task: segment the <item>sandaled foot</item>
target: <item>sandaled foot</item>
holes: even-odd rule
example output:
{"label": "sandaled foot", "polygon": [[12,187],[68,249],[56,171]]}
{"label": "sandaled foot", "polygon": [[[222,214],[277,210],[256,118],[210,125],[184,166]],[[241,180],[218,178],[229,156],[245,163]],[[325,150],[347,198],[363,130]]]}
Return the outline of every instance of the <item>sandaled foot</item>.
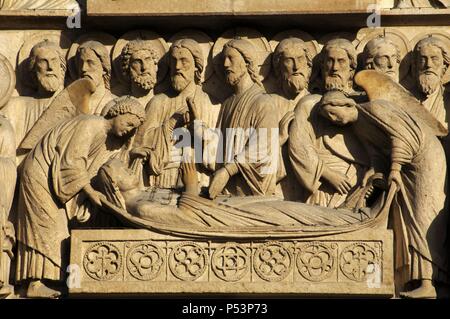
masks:
{"label": "sandaled foot", "polygon": [[40,281],[34,281],[29,284],[29,286],[27,290],[27,297],[30,298],[57,298],[62,294],[58,291],[50,288],[46,286]]}
{"label": "sandaled foot", "polygon": [[411,291],[403,292],[400,293],[400,297],[404,298],[417,299],[433,299],[437,297],[437,295],[435,287],[431,283],[424,283],[419,287]]}

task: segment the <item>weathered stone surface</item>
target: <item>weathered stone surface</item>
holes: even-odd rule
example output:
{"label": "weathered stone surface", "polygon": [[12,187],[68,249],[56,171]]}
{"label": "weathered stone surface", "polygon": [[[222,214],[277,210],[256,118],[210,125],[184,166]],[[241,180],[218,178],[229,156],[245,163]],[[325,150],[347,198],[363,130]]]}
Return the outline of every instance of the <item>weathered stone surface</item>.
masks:
{"label": "weathered stone surface", "polygon": [[314,240],[253,241],[240,240],[231,242],[218,240],[204,241],[163,235],[143,230],[100,230],[96,231],[76,230],[72,233],[71,245],[72,250],[70,263],[73,271],[71,280],[80,284],[69,289],[72,295],[114,294],[205,293],[211,294],[216,293],[266,294],[264,295],[291,294],[318,296],[332,295],[375,296],[392,297],[394,293],[392,259],[392,232],[384,230],[376,230],[348,235],[329,236]]}
{"label": "weathered stone surface", "polygon": [[[93,0],[79,1],[82,12],[78,15],[78,1],[0,1],[0,185],[0,240],[0,297],[59,298],[62,284],[68,283],[70,296],[215,294],[321,296],[355,296],[421,298],[443,297],[449,291],[447,170],[450,147],[448,135],[450,63],[450,33],[448,1],[282,1],[263,0],[177,1]],[[372,2],[377,3],[381,20],[374,19]],[[67,22],[71,19],[81,19],[79,26]]]}

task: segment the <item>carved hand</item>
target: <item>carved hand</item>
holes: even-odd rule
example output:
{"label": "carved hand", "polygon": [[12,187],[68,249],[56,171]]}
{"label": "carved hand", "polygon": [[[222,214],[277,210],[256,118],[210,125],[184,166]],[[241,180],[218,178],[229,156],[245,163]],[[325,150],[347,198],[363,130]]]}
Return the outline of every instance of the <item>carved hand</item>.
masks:
{"label": "carved hand", "polygon": [[133,148],[130,152],[130,158],[132,159],[137,158],[141,158],[145,160],[149,157],[150,153],[150,148],[146,147],[136,147],[138,148]]}
{"label": "carved hand", "polygon": [[341,194],[346,194],[352,187],[349,180],[347,176],[339,172],[326,168],[324,171],[322,176]]}
{"label": "carved hand", "polygon": [[375,170],[372,166],[371,168],[367,170],[363,178],[362,183],[362,187],[365,187],[373,178],[375,174]]}
{"label": "carved hand", "polygon": [[225,168],[220,168],[214,175],[212,181],[209,187],[209,197],[212,199],[216,198],[219,193],[224,189],[230,178],[230,176],[228,172]]}
{"label": "carved hand", "polygon": [[93,189],[91,185],[89,184],[83,188],[84,191],[91,201],[98,206],[102,206],[102,200],[106,201],[106,196],[101,193]]}
{"label": "carved hand", "polygon": [[402,184],[402,179],[400,170],[394,169],[393,170],[392,169],[388,178],[388,183],[390,187],[394,181],[397,185],[399,189]]}
{"label": "carved hand", "polygon": [[200,114],[199,110],[192,97],[187,97],[186,100],[189,111],[191,121],[198,120],[200,119]]}

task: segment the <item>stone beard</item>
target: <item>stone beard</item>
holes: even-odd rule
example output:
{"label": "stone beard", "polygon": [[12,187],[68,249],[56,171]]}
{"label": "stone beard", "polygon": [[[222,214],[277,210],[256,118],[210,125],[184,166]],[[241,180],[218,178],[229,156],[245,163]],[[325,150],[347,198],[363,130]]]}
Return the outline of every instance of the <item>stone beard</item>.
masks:
{"label": "stone beard", "polygon": [[61,86],[62,82],[59,76],[53,73],[47,72],[49,73],[42,74],[41,72],[37,72],[36,76],[40,86],[47,92],[49,93],[53,93],[57,91]]}
{"label": "stone beard", "polygon": [[440,87],[441,83],[441,77],[433,70],[432,70],[426,69],[428,70],[423,70],[419,71],[418,78],[418,84],[420,89],[424,94],[429,95],[433,93]]}
{"label": "stone beard", "polygon": [[352,43],[344,39],[335,39],[328,42],[323,49],[321,54],[323,55],[322,62],[323,60],[322,71],[325,90],[332,90],[334,89],[346,91],[351,91],[353,84],[353,77],[356,66],[356,53],[352,44]]}
{"label": "stone beard", "polygon": [[284,90],[291,93],[291,94],[296,95],[303,91],[303,90],[307,88],[308,82],[308,77],[302,71],[298,71],[298,72],[290,74],[289,72],[282,72],[281,80],[282,82],[283,90]]}
{"label": "stone beard", "polygon": [[244,72],[239,73],[235,73],[237,72],[231,70],[227,70],[226,73],[226,80],[229,85],[233,86],[240,82],[240,81],[244,75]]}
{"label": "stone beard", "polygon": [[173,88],[178,92],[180,92],[184,90],[192,81],[186,74],[181,71],[177,71],[176,73],[171,76],[171,83]]}
{"label": "stone beard", "polygon": [[156,71],[155,69],[151,69],[147,71],[144,73],[139,73],[131,67],[130,72],[131,80],[139,87],[143,89],[148,91],[152,89],[155,85],[157,81],[156,76]]}
{"label": "stone beard", "polygon": [[341,90],[346,89],[350,86],[348,84],[351,80],[351,75],[343,71],[339,71],[341,72],[334,72],[333,74],[329,74],[329,72],[325,77],[325,89],[328,90],[335,90],[333,89]]}

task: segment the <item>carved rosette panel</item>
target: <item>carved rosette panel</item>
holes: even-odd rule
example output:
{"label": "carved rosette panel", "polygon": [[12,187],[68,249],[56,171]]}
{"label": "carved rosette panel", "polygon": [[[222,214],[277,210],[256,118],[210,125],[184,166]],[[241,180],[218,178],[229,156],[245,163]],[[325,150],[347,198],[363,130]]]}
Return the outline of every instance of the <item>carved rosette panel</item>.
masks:
{"label": "carved rosette panel", "polygon": [[301,276],[307,280],[316,282],[321,281],[329,277],[333,272],[336,263],[332,249],[337,248],[336,244],[332,244],[331,248],[323,243],[317,242],[312,242],[314,243],[307,244],[301,247],[296,260],[298,270]]}
{"label": "carved rosette panel", "polygon": [[87,250],[84,256],[83,261],[84,268],[86,273],[92,278],[96,280],[103,281],[111,280],[118,274],[121,269],[122,265],[122,256],[118,248],[114,245],[110,243],[106,242],[101,242],[90,246]]}
{"label": "carved rosette panel", "polygon": [[355,243],[348,246],[341,252],[340,257],[340,268],[343,274],[349,279],[355,281],[361,282],[367,279],[367,275],[372,272],[370,271],[375,267],[380,265],[380,258],[374,248],[365,243]]}
{"label": "carved rosette panel", "polygon": [[269,242],[259,247],[254,254],[253,263],[255,271],[259,277],[267,281],[280,281],[287,277],[293,266],[293,257],[290,251],[280,243],[276,242]]}
{"label": "carved rosette panel", "polygon": [[185,281],[192,281],[198,279],[205,271],[207,267],[208,259],[206,251],[202,247],[197,244],[193,242],[186,242],[178,245],[173,249],[169,257],[169,267],[173,275],[179,279]]}
{"label": "carved rosette panel", "polygon": [[236,243],[226,243],[216,249],[212,257],[211,265],[212,269],[216,275],[218,277],[225,281],[233,282],[242,279],[248,272],[250,268],[249,256],[246,250],[243,246]]}
{"label": "carved rosette panel", "polygon": [[139,280],[147,281],[155,279],[160,273],[163,268],[164,262],[164,254],[162,250],[154,244],[148,243],[144,243],[133,246],[129,251],[127,257],[127,268],[130,274],[135,278]]}

